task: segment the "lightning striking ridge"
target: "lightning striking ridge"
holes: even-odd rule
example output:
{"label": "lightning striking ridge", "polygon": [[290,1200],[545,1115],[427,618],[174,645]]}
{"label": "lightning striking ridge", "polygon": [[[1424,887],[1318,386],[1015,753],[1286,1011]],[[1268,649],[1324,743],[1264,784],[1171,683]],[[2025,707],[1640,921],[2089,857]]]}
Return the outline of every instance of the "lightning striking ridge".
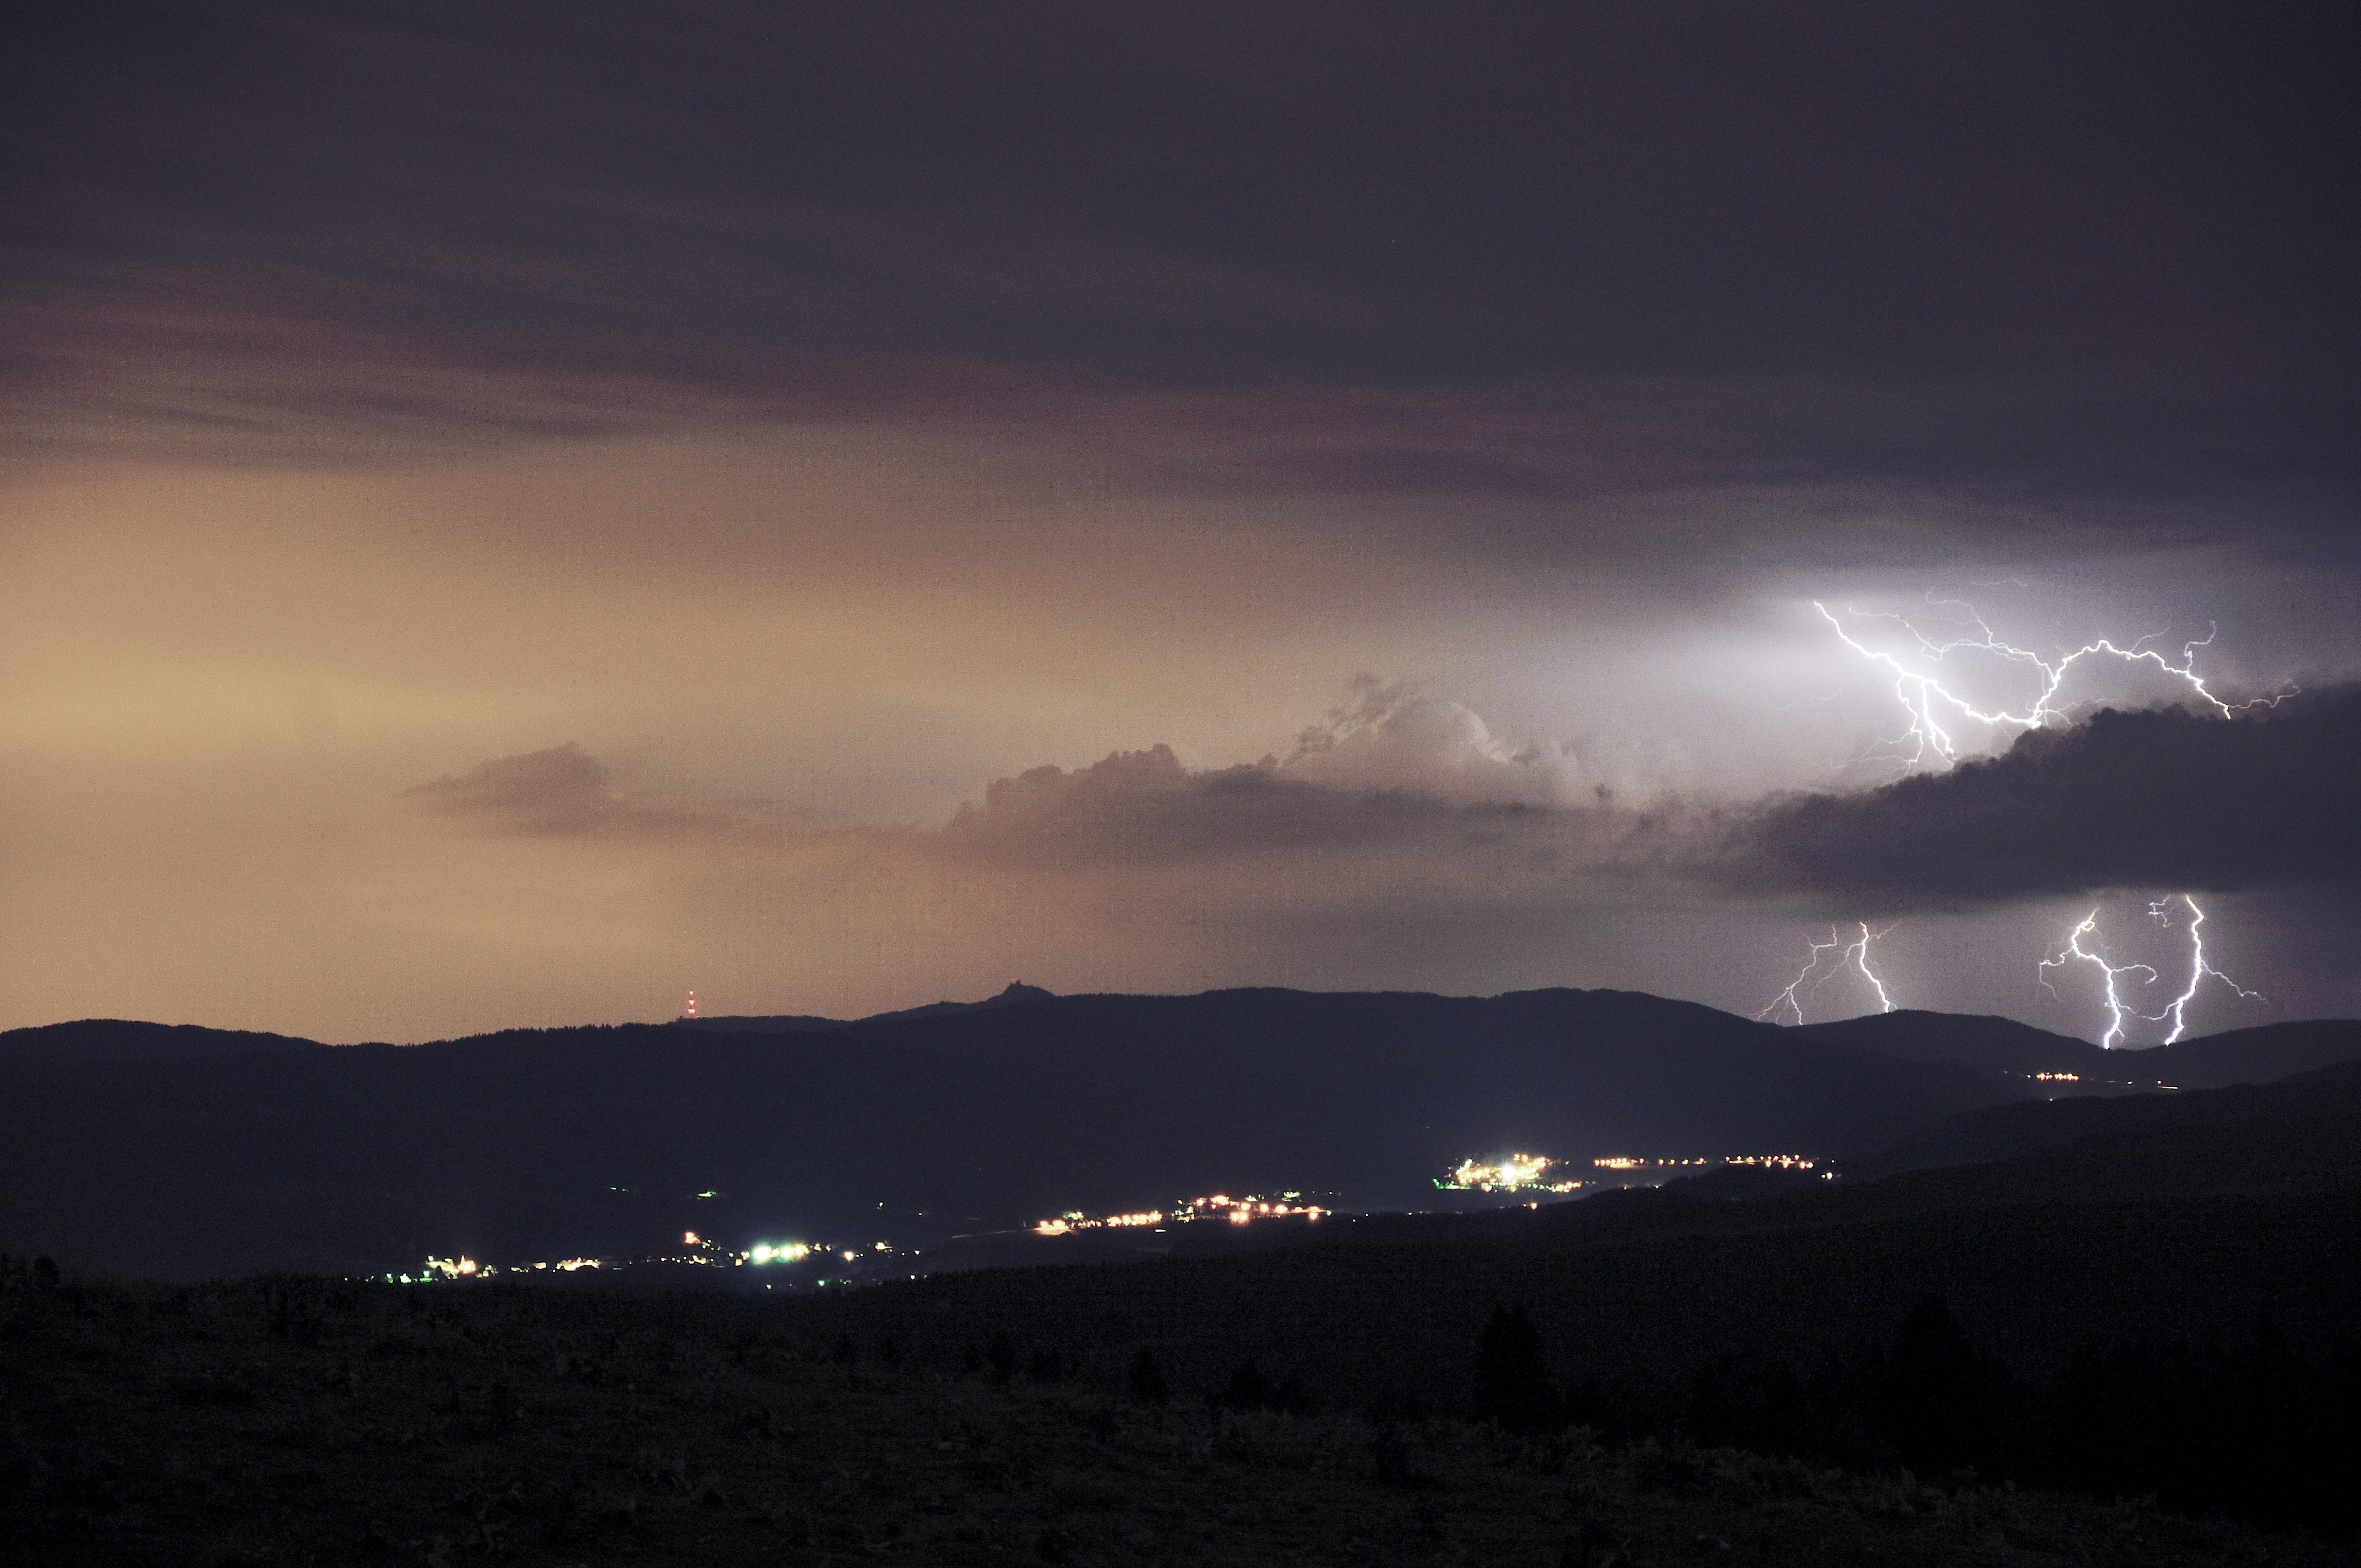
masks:
{"label": "lightning striking ridge", "polygon": [[[1792,1014],[1795,1025],[1806,1022],[1802,1002],[1813,994],[1828,979],[1849,968],[1856,970],[1874,992],[1884,1014],[1896,1010],[1883,981],[1868,966],[1869,945],[1892,932],[1894,926],[1873,933],[1864,921],[1860,923],[1858,938],[1848,943],[1839,934],[1839,927],[1832,926],[1828,943],[1807,941],[1810,958],[1793,981],[1754,1017],[1763,1021],[1784,1010]],[[1823,959],[1829,953],[1841,954],[1825,972],[1821,972]]]}
{"label": "lightning striking ridge", "polygon": [[2088,962],[2104,975],[2103,998],[2110,1018],[2109,1027],[2098,1042],[2103,1048],[2114,1048],[2121,1042],[2126,1023],[2135,1018],[2152,1023],[2170,1023],[2171,1026],[2162,1044],[2175,1044],[2186,1031],[2185,1007],[2194,999],[2210,975],[2243,999],[2261,1000],[2260,993],[2242,987],[2206,960],[2201,928],[2206,916],[2190,894],[2182,894],[2153,901],[2147,913],[2160,926],[2170,927],[2169,905],[2177,901],[2189,908],[2192,969],[2185,990],[2156,1014],[2142,1013],[2117,991],[2118,977],[2138,973],[2143,986],[2156,983],[2159,977],[2155,968],[2142,963],[2114,965],[2101,953],[2083,947],[2082,938],[2095,934],[2099,913],[2095,908],[2070,932],[2061,946],[2038,964],[2040,984],[2057,995],[2047,970],[2076,961]]}
{"label": "lightning striking ridge", "polygon": [[1974,633],[1939,641],[1929,637],[1899,614],[1845,609],[1850,617],[1894,620],[1915,641],[1924,657],[1938,663],[1961,650],[1987,654],[2037,674],[2038,690],[2028,707],[1985,710],[1946,688],[1935,676],[1910,669],[1900,659],[1859,641],[1836,614],[1817,599],[1812,605],[1847,647],[1894,675],[1895,695],[1909,717],[1909,727],[1880,759],[1898,764],[1905,774],[1927,766],[1948,770],[1960,761],[1960,746],[1941,718],[2028,730],[2070,717],[2070,705],[2060,707],[2056,698],[2070,670],[2082,661],[2108,657],[2127,664],[2147,664],[2184,684],[2192,695],[2226,718],[2257,707],[2275,707],[2300,688],[2234,704],[2217,696],[2193,669],[2198,650],[2212,645],[2219,628],[2210,624],[2206,638],[2185,642],[2178,663],[2146,645],[2162,634],[2149,633],[2125,649],[2105,639],[2095,640],[2051,663],[2033,652],[2000,641],[1979,612],[1963,601],[1930,598],[1934,608],[1960,609]]}
{"label": "lightning striking ridge", "polygon": [[2155,969],[2144,964],[2113,965],[2101,954],[2082,948],[2082,938],[2095,933],[2099,911],[2095,907],[2068,936],[2060,948],[2038,965],[2040,983],[2055,996],[2057,992],[2046,971],[2077,959],[2097,967],[2104,975],[2104,1001],[2110,1014],[2110,1025],[2098,1043],[2103,1048],[2113,1048],[2121,1040],[2126,1016],[2134,1011],[2117,995],[2116,981],[2119,975],[2138,971],[2146,975],[2147,983],[2158,978]]}
{"label": "lightning striking ridge", "polygon": [[[2206,916],[2188,894],[2177,895],[2189,910],[2192,918],[2188,928],[2191,945],[2191,969],[2188,985],[2159,1014],[2148,1015],[2149,1021],[2161,1023],[2169,1018],[2172,1027],[2163,1043],[2169,1045],[2180,1040],[2186,1027],[2185,1006],[2195,997],[2205,978],[2211,975],[2244,1000],[2262,1000],[2259,993],[2242,987],[2206,961],[2201,928]],[[2148,913],[2160,926],[2170,926],[2166,908],[2173,900],[2169,897],[2151,903]]]}

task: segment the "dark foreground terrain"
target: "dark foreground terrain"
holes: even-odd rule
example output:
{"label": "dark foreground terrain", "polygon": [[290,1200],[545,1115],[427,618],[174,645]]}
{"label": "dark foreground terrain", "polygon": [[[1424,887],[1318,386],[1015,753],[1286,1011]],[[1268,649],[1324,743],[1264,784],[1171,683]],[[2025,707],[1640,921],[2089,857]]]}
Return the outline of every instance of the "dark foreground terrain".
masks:
{"label": "dark foreground terrain", "polygon": [[[11,1562],[111,1563],[1047,1562],[1571,1564],[1722,1563],[2332,1563],[2348,1560],[2334,1543],[2157,1508],[1888,1470],[1861,1472],[1667,1437],[1603,1442],[1592,1429],[1396,1410],[1306,1407],[1235,1376],[1213,1398],[1168,1384],[1153,1357],[1072,1359],[994,1338],[969,1365],[932,1370],[795,1304],[709,1296],[656,1299],[492,1287],[365,1287],[285,1277],[184,1288],[80,1285],[15,1260],[0,1292],[0,1511]],[[1497,1344],[1466,1358],[1468,1376],[1502,1371]]]}
{"label": "dark foreground terrain", "polygon": [[[1952,1115],[1835,1173],[1752,1166],[1530,1210],[1354,1216],[1240,1228],[1243,1245],[1142,1261],[1095,1232],[1022,1240],[1045,1267],[961,1268],[862,1288],[789,1290],[758,1266],[649,1267],[402,1286],[283,1273],[198,1285],[93,1278],[87,1259],[0,1258],[0,1563],[1132,1562],[1553,1564],[2342,1563],[2361,1531],[2361,1062],[2227,1087],[2052,1101],[2009,1098]],[[129,1236],[156,1216],[124,1208],[107,1221]]]}

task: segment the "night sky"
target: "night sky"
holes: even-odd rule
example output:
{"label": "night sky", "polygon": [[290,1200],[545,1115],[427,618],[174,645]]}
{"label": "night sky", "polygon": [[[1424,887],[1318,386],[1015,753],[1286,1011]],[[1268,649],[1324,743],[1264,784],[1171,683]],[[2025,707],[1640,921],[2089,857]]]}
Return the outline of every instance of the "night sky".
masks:
{"label": "night sky", "polygon": [[[16,6],[0,49],[0,1027],[102,1014],[369,1039],[672,1014],[693,986],[705,1012],[851,1014],[1000,989],[1631,987],[1756,1013],[1835,927],[1883,930],[1871,961],[1899,1004],[2006,1014],[2093,1038],[2107,1025],[2092,967],[2037,968],[2085,915],[2114,961],[2154,964],[2153,1014],[2189,979],[2188,908],[2222,973],[2188,1004],[2191,1032],[2361,1009],[2361,170],[2350,104],[2361,13],[2334,5],[1404,6],[1293,5]],[[2160,659],[2078,661],[2040,727],[1947,721],[1953,754],[1918,753],[1894,676],[1839,630],[1996,711],[2038,696],[2028,660],[1923,644],[1988,636],[2050,663],[2098,638]],[[1850,972],[1806,994],[1815,1021],[1877,1004]]]}

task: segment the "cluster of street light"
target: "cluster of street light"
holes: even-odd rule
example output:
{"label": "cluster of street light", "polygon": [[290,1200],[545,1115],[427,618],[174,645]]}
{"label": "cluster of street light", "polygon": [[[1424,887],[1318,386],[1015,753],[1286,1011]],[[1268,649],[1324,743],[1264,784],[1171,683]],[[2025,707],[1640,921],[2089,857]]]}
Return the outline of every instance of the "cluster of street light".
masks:
{"label": "cluster of street light", "polygon": [[1104,1228],[1150,1228],[1214,1220],[1243,1226],[1258,1219],[1298,1218],[1315,1223],[1334,1209],[1312,1201],[1302,1192],[1291,1190],[1271,1197],[1257,1194],[1236,1197],[1220,1193],[1177,1201],[1170,1209],[1129,1212],[1093,1216],[1078,1210],[1038,1221],[1028,1228],[1038,1236],[1056,1236]]}

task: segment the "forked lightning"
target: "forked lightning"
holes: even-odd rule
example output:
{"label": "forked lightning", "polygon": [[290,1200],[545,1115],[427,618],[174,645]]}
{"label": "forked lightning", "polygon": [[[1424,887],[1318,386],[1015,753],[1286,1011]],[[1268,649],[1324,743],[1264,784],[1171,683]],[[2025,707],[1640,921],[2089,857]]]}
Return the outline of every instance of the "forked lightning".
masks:
{"label": "forked lightning", "polygon": [[[1796,1025],[1806,1022],[1802,1003],[1833,975],[1849,968],[1858,971],[1876,994],[1883,1013],[1896,1010],[1883,981],[1869,968],[1868,950],[1872,943],[1891,933],[1893,926],[1872,933],[1866,923],[1858,923],[1859,938],[1848,943],[1833,925],[1828,943],[1809,942],[1810,955],[1804,969],[1773,1001],[1755,1015],[1761,1021],[1784,1011],[1791,1014]],[[1825,972],[1820,972],[1824,958],[1832,952],[1842,954]]]}
{"label": "forked lightning", "polygon": [[2207,978],[2215,979],[2242,999],[2260,1000],[2259,993],[2243,987],[2210,964],[2206,957],[2201,929],[2206,916],[2186,893],[2154,901],[2148,907],[2148,916],[2161,927],[2170,927],[2169,906],[2177,901],[2190,910],[2191,970],[2186,988],[2157,1014],[2143,1014],[2120,993],[2118,978],[2137,974],[2142,986],[2154,985],[2159,978],[2154,967],[2140,963],[2115,965],[2101,952],[2083,947],[2083,938],[2095,938],[2098,912],[2095,908],[2068,934],[2061,946],[2038,965],[2040,983],[2056,996],[2048,970],[2078,961],[2090,964],[2103,975],[2103,999],[2109,1014],[2110,1025],[2098,1043],[2110,1049],[2121,1043],[2126,1024],[2133,1019],[2172,1025],[2162,1043],[2169,1045],[2181,1039],[2187,1026],[2186,1007],[2195,999]]}
{"label": "forked lightning", "polygon": [[2296,689],[2239,703],[2225,701],[2193,669],[2198,650],[2212,645],[2217,628],[2209,627],[2207,638],[2185,642],[2179,663],[2146,645],[2160,634],[2146,635],[2125,649],[2102,638],[2063,655],[2053,663],[2031,651],[1999,641],[1980,613],[1961,600],[1933,600],[1936,608],[1961,610],[1973,634],[1937,641],[1899,614],[1847,610],[1854,618],[1893,620],[1906,632],[1927,660],[1938,663],[1960,651],[1985,653],[2037,674],[2038,688],[2030,705],[2020,710],[1982,708],[1945,687],[1934,675],[1913,670],[1895,656],[1860,642],[1820,600],[1812,606],[1849,648],[1892,674],[1896,696],[1908,718],[1908,729],[1878,755],[1907,773],[1927,766],[1947,770],[1960,762],[1960,747],[1943,719],[2030,730],[2071,715],[2057,702],[2069,672],[2085,660],[2109,658],[2129,664],[2145,664],[2184,684],[2191,695],[2226,718],[2256,707],[2276,706]]}
{"label": "forked lightning", "polygon": [[[1931,665],[1963,652],[1987,655],[2021,668],[2037,686],[2028,706],[1985,709],[1947,687],[1937,676],[1860,641],[1822,601],[1812,605],[1847,647],[1890,674],[1908,723],[1905,733],[1865,756],[1895,764],[1905,775],[1925,769],[1949,770],[1961,761],[1961,749],[1949,726],[1968,723],[2027,731],[2070,718],[2076,704],[2060,704],[2059,694],[2071,670],[2086,661],[2105,660],[2148,667],[2185,686],[2191,696],[2227,719],[2258,707],[2275,707],[2300,689],[2292,685],[2272,696],[2234,703],[2218,695],[2194,669],[2199,650],[2212,645],[2218,629],[2183,644],[2178,663],[2148,645],[2161,634],[2146,635],[2125,648],[2101,638],[2052,660],[2000,640],[1979,611],[1963,601],[1933,598],[1930,606],[1960,613],[1954,624],[1972,630],[1947,640],[1933,639],[1900,614],[1845,609],[1848,617],[1894,621]],[[2095,907],[2038,966],[2039,982],[2056,995],[2049,971],[2080,962],[2099,970],[2110,1023],[2099,1044],[2116,1047],[2132,1020],[2169,1025],[2167,1045],[2181,1038],[2187,1027],[2186,1010],[2211,977],[2244,999],[2257,997],[2207,962],[2201,928],[2206,916],[2187,893],[2158,899],[2149,905],[2149,916],[2169,929],[2171,905],[2178,901],[2190,911],[2191,970],[2187,985],[2159,1014],[2145,1014],[2125,995],[2125,985],[2154,986],[2160,977],[2150,964],[2114,964],[2102,951]],[[1814,943],[1806,968],[1759,1017],[1784,1012],[1803,1022],[1802,1000],[1827,977],[1818,972],[1827,954],[1843,949],[1835,969],[1853,965],[1871,981],[1886,1011],[1894,1005],[1865,962],[1870,929],[1863,924],[1859,943]]]}

